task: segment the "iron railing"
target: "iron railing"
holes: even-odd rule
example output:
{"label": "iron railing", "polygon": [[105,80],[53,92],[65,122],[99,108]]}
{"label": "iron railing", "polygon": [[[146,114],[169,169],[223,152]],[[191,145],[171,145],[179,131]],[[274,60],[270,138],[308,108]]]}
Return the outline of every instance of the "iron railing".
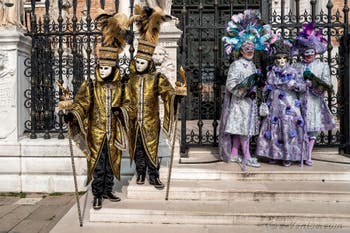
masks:
{"label": "iron railing", "polygon": [[[279,31],[285,38],[292,38],[301,28],[303,23],[315,21],[318,28],[322,28],[324,35],[329,41],[327,52],[319,58],[330,65],[332,77],[336,82],[335,94],[328,93],[327,100],[330,108],[338,124],[335,130],[327,132],[321,132],[317,139],[317,146],[331,146],[342,147],[350,144],[349,121],[349,82],[348,19],[348,11],[347,0],[344,0],[343,9],[333,9],[333,2],[328,0],[327,12],[321,11],[316,14],[316,0],[310,0],[310,11],[300,9],[300,0],[293,0],[294,9],[286,12],[286,1],[281,1],[280,9],[272,10],[270,1],[238,0],[173,0],[172,14],[180,19],[183,32],[178,64],[182,65],[187,72],[189,83],[189,93],[187,99],[182,104],[181,149],[184,153],[189,146],[218,146],[218,128],[225,83],[230,61],[224,58],[222,39],[225,25],[233,14],[239,13],[246,9],[260,9],[263,21],[272,25],[275,31]],[[264,66],[265,59],[257,59],[257,66]]]}
{"label": "iron railing", "polygon": [[[28,30],[26,35],[32,37],[32,42],[31,57],[25,61],[26,70],[25,74],[30,80],[30,88],[25,91],[25,107],[30,110],[30,119],[25,122],[25,131],[29,133],[32,139],[37,138],[39,134],[43,134],[44,139],[50,139],[52,134],[57,134],[58,139],[63,139],[66,131],[65,125],[62,120],[62,111],[55,112],[61,93],[56,82],[60,82],[71,90],[74,97],[83,80],[93,78],[94,76],[96,61],[96,53],[95,48],[97,44],[101,42],[101,34],[91,16],[91,0],[85,0],[85,6],[78,6],[78,0],[69,1],[65,0],[45,0],[44,13],[41,11],[37,13],[37,1],[31,0],[31,6],[29,11],[30,17],[30,22],[26,25]],[[128,74],[129,58],[125,57],[119,59],[119,65],[122,69],[121,74]],[[78,19],[77,10],[85,10],[84,14]],[[114,0],[115,12],[118,10],[119,0]],[[100,6],[103,10],[105,6],[105,0],[100,0]],[[130,0],[130,6],[133,6],[134,1]],[[131,54],[133,54],[133,46],[130,47]]]}

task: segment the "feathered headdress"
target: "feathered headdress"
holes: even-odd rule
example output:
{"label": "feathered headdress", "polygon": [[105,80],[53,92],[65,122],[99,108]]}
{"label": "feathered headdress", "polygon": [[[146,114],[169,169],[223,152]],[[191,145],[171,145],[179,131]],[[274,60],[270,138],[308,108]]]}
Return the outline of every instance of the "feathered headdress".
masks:
{"label": "feathered headdress", "polygon": [[273,55],[284,54],[289,56],[290,58],[291,54],[291,50],[292,46],[293,45],[291,41],[281,38],[280,39],[273,43],[270,47],[270,54]]}
{"label": "feathered headdress", "polygon": [[100,65],[106,65],[115,66],[118,56],[123,50],[126,44],[126,38],[129,32],[128,30],[129,24],[128,17],[123,13],[107,14],[104,10],[100,9],[100,12],[96,18],[97,25],[101,28],[101,30],[103,37],[102,47],[99,48],[99,52],[98,56]]}
{"label": "feathered headdress", "polygon": [[261,43],[264,44],[265,48],[265,50],[269,51],[271,55],[272,50],[271,50],[275,42],[281,39],[281,36],[277,34],[275,34],[271,27],[271,26],[272,25],[266,24],[262,26],[261,35],[262,35],[260,39]]}
{"label": "feathered headdress", "polygon": [[139,43],[136,56],[147,60],[151,60],[155,48],[158,42],[160,30],[161,23],[171,20],[171,16],[165,14],[163,10],[160,7],[152,8],[146,6],[142,7],[139,5],[135,5],[134,10],[134,15],[130,19],[130,23],[135,22],[140,35]]}
{"label": "feathered headdress", "polygon": [[247,42],[251,42],[254,44],[255,50],[265,50],[266,46],[262,42],[261,38],[261,34],[263,27],[261,23],[260,17],[260,13],[258,11],[250,10],[246,10],[242,13],[236,14],[231,17],[231,21],[229,21],[226,27],[226,33],[227,35],[222,38],[223,43],[224,41],[225,53],[226,55],[231,56],[233,51],[239,51],[242,45]]}
{"label": "feathered headdress", "polygon": [[298,33],[294,44],[293,53],[301,55],[305,50],[310,49],[314,49],[317,54],[321,54],[325,52],[327,49],[327,45],[328,41],[322,36],[322,28],[315,32],[315,22],[314,22],[303,24],[302,31]]}
{"label": "feathered headdress", "polygon": [[134,14],[130,19],[131,23],[135,22],[138,30],[140,34],[140,39],[145,40],[151,43],[156,44],[158,41],[161,23],[171,20],[171,16],[165,14],[165,13],[160,7],[152,8],[146,6],[142,7],[139,5],[135,5],[134,10]]}

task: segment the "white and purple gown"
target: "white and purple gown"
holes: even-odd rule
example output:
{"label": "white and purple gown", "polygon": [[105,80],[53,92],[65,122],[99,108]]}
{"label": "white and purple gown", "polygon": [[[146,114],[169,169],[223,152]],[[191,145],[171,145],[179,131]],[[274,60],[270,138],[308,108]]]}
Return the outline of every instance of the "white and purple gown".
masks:
{"label": "white and purple gown", "polygon": [[[336,126],[332,115],[324,99],[323,93],[318,93],[314,91],[312,86],[307,93],[307,132],[315,132],[332,130]],[[300,62],[301,63],[296,63],[293,67],[300,71],[302,73],[308,68],[313,74],[325,83],[330,86],[332,86],[331,80],[330,71],[328,64],[324,63],[317,59],[310,63]]]}
{"label": "white and purple gown", "polygon": [[250,137],[259,133],[259,119],[257,111],[257,107],[256,98],[252,99],[244,95],[247,93],[241,93],[240,90],[236,90],[235,87],[248,77],[257,72],[256,68],[253,62],[242,57],[232,63],[229,68],[226,84],[226,89],[220,122],[219,137],[220,158],[226,162],[230,161],[232,148],[232,135],[237,135]]}
{"label": "white and purple gown", "polygon": [[307,159],[307,154],[308,142],[305,121],[305,109],[306,105],[305,98],[306,85],[303,79],[301,72],[293,68],[288,64],[283,67],[273,66],[267,75],[267,83],[264,89],[265,95],[268,95],[266,103],[269,108],[269,114],[263,119],[259,135],[257,142],[256,155],[268,158],[273,160],[292,161],[299,161]]}

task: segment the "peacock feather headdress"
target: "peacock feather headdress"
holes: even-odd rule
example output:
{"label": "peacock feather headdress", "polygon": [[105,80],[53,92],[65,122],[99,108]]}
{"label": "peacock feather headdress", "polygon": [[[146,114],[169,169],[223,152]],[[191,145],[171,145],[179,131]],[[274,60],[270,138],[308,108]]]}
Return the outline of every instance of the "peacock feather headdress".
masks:
{"label": "peacock feather headdress", "polygon": [[228,56],[232,56],[234,51],[238,51],[245,43],[249,42],[254,44],[255,50],[265,50],[266,46],[261,38],[262,36],[263,24],[260,18],[260,12],[253,10],[246,10],[242,13],[232,15],[231,20],[227,24],[226,29],[225,27],[226,35],[221,39],[224,43],[225,54]]}

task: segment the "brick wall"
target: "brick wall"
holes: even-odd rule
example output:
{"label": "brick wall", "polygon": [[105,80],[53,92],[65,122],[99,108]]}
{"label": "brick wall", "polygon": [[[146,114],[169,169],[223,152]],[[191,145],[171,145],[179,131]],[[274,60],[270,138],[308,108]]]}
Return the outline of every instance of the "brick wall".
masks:
{"label": "brick wall", "polygon": [[[37,16],[41,16],[45,14],[45,0],[41,0],[41,2],[37,0],[35,12]],[[91,0],[91,4],[90,13],[91,17],[94,18],[96,14],[96,10],[101,7],[100,6],[100,0]],[[86,0],[78,0],[77,3],[77,16],[79,20],[81,16],[82,15],[82,11],[86,4]],[[109,0],[105,1],[105,10],[110,13],[111,13],[115,12],[115,8],[114,1],[107,1]],[[30,9],[31,8],[30,1],[31,0],[27,0],[25,6],[25,8]],[[69,10],[69,14],[73,14],[73,9],[72,6]],[[70,0],[71,5],[72,4],[72,0]]]}
{"label": "brick wall", "polygon": [[[344,5],[344,0],[334,0],[333,3],[333,10],[334,14],[338,9],[342,15],[343,11]],[[350,5],[350,3],[348,3],[348,8]]]}

